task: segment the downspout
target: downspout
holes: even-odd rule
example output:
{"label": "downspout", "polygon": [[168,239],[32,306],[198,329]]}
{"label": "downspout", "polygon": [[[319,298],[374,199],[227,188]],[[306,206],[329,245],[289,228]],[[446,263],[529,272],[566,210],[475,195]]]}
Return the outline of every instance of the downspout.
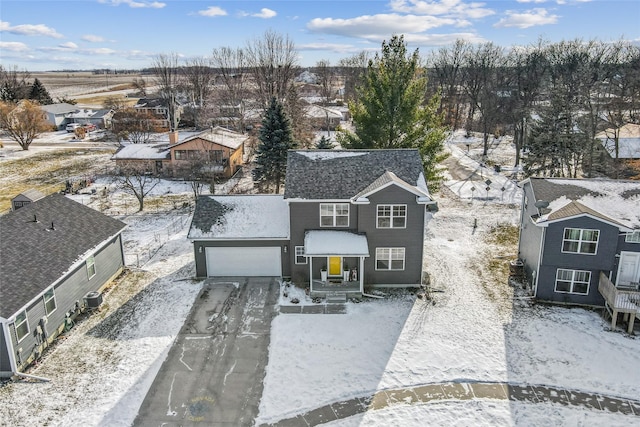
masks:
{"label": "downspout", "polygon": [[313,272],[312,274],[313,268],[312,269],[313,261],[313,257],[309,257],[309,271],[310,289],[310,294],[314,293],[313,292]]}
{"label": "downspout", "polygon": [[2,323],[3,334],[5,338],[5,344],[9,358],[10,365],[11,369],[9,372],[5,371],[0,372],[0,377],[11,377],[16,376],[25,378],[38,380],[44,382],[49,382],[50,380],[46,378],[20,372],[18,370],[10,337],[7,323]]}

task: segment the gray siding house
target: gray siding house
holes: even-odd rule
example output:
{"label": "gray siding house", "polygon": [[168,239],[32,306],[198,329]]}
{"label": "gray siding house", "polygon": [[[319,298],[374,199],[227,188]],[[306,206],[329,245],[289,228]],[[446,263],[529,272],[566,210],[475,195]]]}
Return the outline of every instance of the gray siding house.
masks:
{"label": "gray siding house", "polygon": [[525,273],[534,295],[539,300],[560,303],[590,306],[606,306],[611,312],[615,322],[618,312],[631,314],[630,329],[640,306],[640,182],[624,181],[547,178],[529,178],[521,183],[523,190],[519,247],[519,258],[523,261]]}
{"label": "gray siding house", "polygon": [[59,194],[52,194],[0,217],[0,326],[0,375],[5,376],[19,375],[33,360],[39,357],[47,346],[58,336],[85,305],[84,298],[89,292],[99,292],[122,271],[124,264],[121,234],[125,224]]}
{"label": "gray siding house", "polygon": [[365,286],[393,287],[420,286],[422,277],[424,234],[427,216],[438,208],[427,190],[421,159],[416,149],[394,150],[301,150],[289,151],[284,196],[204,196],[198,200],[188,237],[194,242],[197,276],[289,276],[295,284],[309,286],[312,295],[320,295],[339,290],[362,295]]}

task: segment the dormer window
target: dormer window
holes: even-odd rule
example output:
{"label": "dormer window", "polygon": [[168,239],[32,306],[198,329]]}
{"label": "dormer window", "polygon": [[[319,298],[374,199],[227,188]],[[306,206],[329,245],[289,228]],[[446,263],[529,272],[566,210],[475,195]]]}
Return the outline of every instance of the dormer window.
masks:
{"label": "dormer window", "polygon": [[320,203],[320,227],[349,227],[349,203]]}

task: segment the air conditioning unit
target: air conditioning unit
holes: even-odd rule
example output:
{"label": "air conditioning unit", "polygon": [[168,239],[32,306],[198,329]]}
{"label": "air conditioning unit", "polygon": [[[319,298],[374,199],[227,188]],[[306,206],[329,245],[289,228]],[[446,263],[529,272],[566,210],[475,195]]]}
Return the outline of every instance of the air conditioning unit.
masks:
{"label": "air conditioning unit", "polygon": [[102,303],[103,299],[103,297],[101,293],[96,291],[88,292],[84,299],[86,304],[87,308],[92,309],[99,308]]}

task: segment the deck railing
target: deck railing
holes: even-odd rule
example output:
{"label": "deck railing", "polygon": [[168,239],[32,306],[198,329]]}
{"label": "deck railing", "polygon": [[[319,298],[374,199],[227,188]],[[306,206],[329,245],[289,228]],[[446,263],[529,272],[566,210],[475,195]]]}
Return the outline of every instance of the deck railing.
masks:
{"label": "deck railing", "polygon": [[605,299],[609,307],[619,313],[640,313],[640,291],[636,290],[629,290],[617,288],[602,271],[600,272],[598,289]]}

